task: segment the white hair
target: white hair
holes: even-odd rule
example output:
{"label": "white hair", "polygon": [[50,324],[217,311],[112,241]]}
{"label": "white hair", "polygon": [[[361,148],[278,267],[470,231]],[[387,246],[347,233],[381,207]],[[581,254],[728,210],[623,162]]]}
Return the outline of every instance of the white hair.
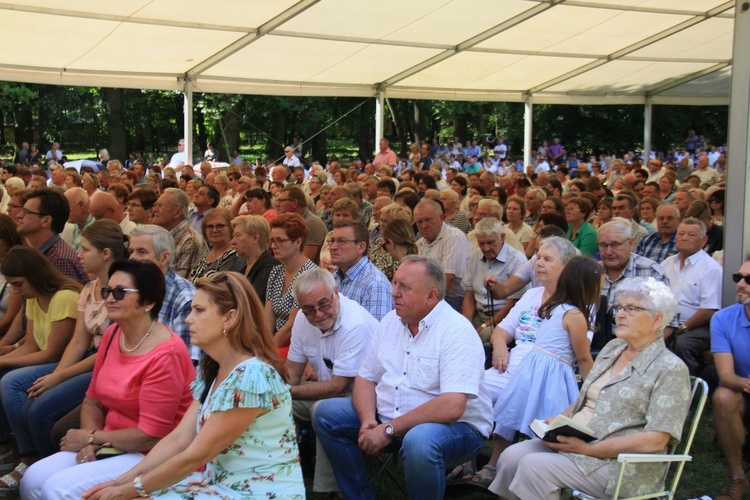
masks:
{"label": "white hair", "polygon": [[622,297],[629,297],[634,299],[639,302],[640,306],[645,308],[655,314],[663,314],[663,319],[659,330],[663,330],[672,319],[677,308],[677,300],[668,286],[652,277],[646,278],[628,278],[622,281],[618,286],[616,292],[618,302],[622,301]]}

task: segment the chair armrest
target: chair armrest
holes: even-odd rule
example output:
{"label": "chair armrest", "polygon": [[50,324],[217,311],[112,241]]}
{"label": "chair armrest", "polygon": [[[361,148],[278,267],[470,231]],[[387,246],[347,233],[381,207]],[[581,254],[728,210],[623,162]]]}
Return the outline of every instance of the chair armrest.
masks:
{"label": "chair armrest", "polygon": [[666,463],[671,462],[688,462],[692,461],[692,457],[689,455],[665,454],[629,454],[623,453],[618,455],[618,462],[623,464],[628,463],[649,463],[662,462]]}

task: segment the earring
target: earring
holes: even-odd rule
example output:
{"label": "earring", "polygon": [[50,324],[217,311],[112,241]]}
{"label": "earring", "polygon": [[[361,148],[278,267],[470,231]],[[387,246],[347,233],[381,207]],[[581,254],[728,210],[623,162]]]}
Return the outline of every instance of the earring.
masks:
{"label": "earring", "polygon": [[227,337],[227,330],[225,329],[224,328],[223,333],[222,331],[224,337]]}
{"label": "earring", "polygon": [[145,312],[149,312],[149,308],[145,308],[144,310]]}

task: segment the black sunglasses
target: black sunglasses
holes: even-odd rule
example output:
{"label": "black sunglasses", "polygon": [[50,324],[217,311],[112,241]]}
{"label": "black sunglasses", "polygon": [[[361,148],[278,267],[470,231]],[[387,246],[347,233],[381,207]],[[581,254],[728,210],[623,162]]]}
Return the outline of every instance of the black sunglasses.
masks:
{"label": "black sunglasses", "polygon": [[746,284],[750,285],[750,275],[744,276],[739,273],[736,273],[732,275],[733,282],[735,283],[739,283],[742,279]]}
{"label": "black sunglasses", "polygon": [[126,291],[127,292],[137,293],[140,290],[133,288],[126,288],[118,286],[114,288],[108,286],[100,288],[100,292],[103,299],[108,299],[111,294],[115,301],[119,301],[124,299]]}
{"label": "black sunglasses", "polygon": [[333,370],[334,364],[332,360],[326,357],[323,357],[323,360],[325,365],[329,370]]}

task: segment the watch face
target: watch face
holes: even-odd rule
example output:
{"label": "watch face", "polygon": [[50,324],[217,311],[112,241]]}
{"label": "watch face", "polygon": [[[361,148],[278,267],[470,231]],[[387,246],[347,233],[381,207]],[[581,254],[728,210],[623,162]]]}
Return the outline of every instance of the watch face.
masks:
{"label": "watch face", "polygon": [[395,431],[394,427],[390,424],[387,424],[385,428],[384,427],[384,431],[387,436],[391,436],[391,437],[395,435]]}

